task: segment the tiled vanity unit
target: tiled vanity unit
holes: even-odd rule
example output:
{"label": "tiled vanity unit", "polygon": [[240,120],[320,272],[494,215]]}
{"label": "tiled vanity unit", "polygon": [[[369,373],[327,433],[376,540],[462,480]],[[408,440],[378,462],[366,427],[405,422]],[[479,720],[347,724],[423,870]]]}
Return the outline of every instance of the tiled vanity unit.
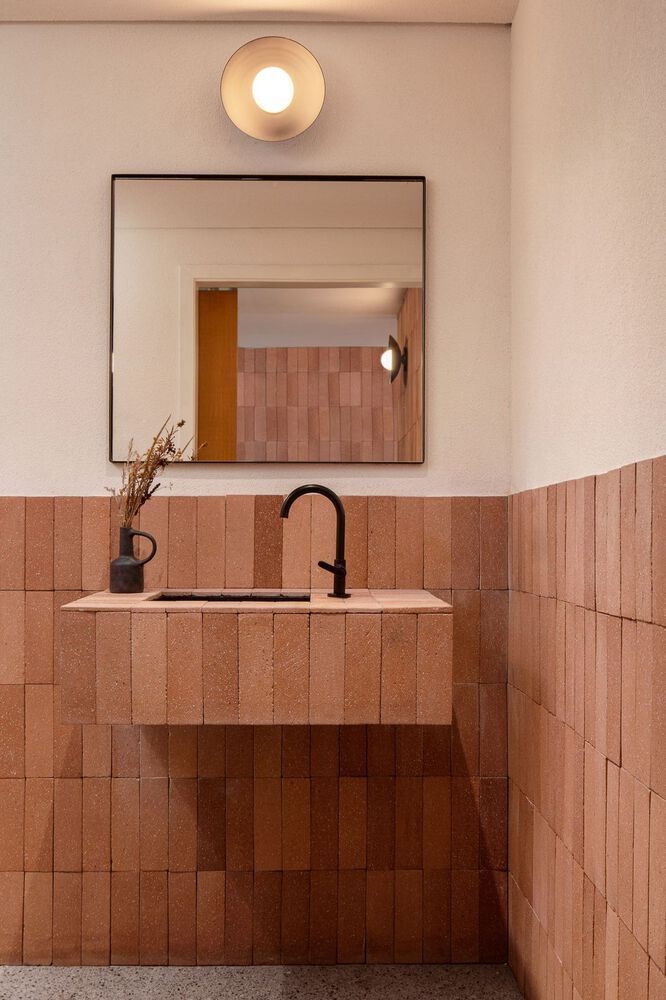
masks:
{"label": "tiled vanity unit", "polygon": [[157,591],[134,595],[93,594],[66,605],[61,616],[60,675],[63,720],[69,723],[128,724],[144,725],[259,724],[418,724],[451,725],[452,715],[452,607],[424,590],[355,590],[347,600],[332,599],[323,591],[312,591],[308,600],[214,601],[211,592],[198,591],[191,600],[176,601],[173,592]]}

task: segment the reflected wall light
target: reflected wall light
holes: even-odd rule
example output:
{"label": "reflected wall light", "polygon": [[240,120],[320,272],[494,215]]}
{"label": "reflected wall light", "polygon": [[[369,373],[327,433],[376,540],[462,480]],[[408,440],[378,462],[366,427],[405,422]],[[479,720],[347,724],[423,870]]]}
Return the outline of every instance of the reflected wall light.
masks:
{"label": "reflected wall light", "polygon": [[244,45],[231,56],[223,72],[220,85],[222,103],[231,121],[241,130],[252,137],[268,141],[281,141],[295,137],[311,126],[320,113],[325,98],[325,84],[321,67],[313,55],[304,46],[289,38],[278,36],[267,36],[252,40]]}
{"label": "reflected wall light", "polygon": [[390,382],[394,382],[402,367],[406,377],[407,371],[407,346],[401,351],[399,344],[393,336],[389,336],[389,346],[382,354],[380,359],[382,367],[390,373]]}

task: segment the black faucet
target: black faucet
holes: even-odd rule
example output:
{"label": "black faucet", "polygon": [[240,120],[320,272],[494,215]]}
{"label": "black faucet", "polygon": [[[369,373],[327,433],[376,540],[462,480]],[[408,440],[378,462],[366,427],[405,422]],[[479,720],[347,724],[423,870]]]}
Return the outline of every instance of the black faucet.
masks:
{"label": "black faucet", "polygon": [[324,561],[319,561],[318,565],[322,568],[333,574],[334,579],[333,592],[328,595],[337,598],[347,598],[351,596],[345,589],[346,575],[345,544],[345,511],[340,497],[333,491],[327,487],[315,484],[297,487],[283,501],[280,513],[281,518],[287,518],[292,505],[299,497],[308,494],[318,494],[330,499],[336,511],[336,549],[334,566]]}

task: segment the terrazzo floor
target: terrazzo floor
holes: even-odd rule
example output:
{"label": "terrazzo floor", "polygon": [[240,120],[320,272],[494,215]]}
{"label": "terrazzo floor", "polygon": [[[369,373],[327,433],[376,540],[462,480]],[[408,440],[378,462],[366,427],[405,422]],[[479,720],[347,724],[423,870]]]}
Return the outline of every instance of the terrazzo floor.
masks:
{"label": "terrazzo floor", "polygon": [[0,967],[0,1000],[102,1000],[110,997],[125,1000],[243,1000],[373,1000],[484,1000],[517,1000],[521,995],[508,968],[497,965],[465,965],[461,966],[409,966],[160,968],[130,967],[93,968]]}

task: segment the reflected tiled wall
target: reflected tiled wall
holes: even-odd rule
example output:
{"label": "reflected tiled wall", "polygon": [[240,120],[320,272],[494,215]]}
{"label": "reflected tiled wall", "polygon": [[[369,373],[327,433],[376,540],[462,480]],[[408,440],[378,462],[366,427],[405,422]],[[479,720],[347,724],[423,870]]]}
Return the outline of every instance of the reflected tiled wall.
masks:
{"label": "reflected tiled wall", "polygon": [[666,996],[666,536],[666,457],[596,476],[521,493],[510,499],[510,551],[511,573],[509,674],[510,874],[510,963],[528,998],[572,997],[576,1000],[661,1000]]}
{"label": "reflected tiled wall", "polygon": [[[450,727],[215,727],[62,726],[54,651],[59,606],[80,594],[105,588],[113,535],[108,498],[0,499],[0,901],[0,962],[94,964],[504,961],[506,954],[507,806],[506,748],[507,502],[505,498],[347,498],[350,586],[426,588],[454,602],[454,724]],[[147,585],[262,587],[328,585],[316,562],[332,555],[334,529],[331,505],[304,497],[285,522],[278,519],[279,496],[154,498],[140,522],[160,540],[159,556],[147,567]]]}

